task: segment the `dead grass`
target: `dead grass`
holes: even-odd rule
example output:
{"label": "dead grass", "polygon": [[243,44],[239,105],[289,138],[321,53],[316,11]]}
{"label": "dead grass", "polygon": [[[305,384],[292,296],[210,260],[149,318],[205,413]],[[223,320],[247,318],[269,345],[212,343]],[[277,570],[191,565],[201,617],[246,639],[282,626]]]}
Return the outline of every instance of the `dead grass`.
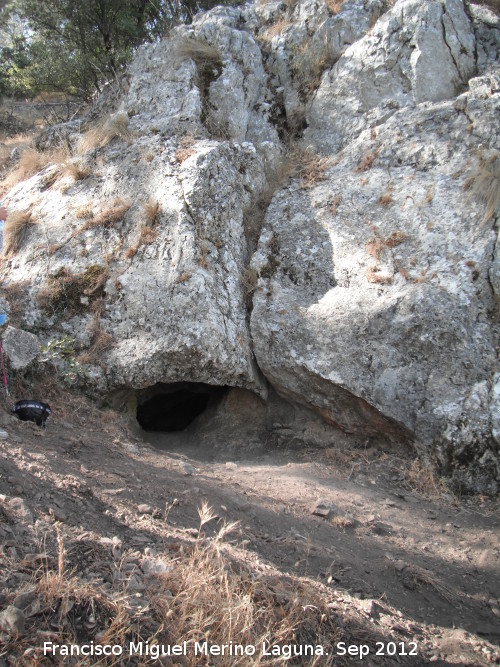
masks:
{"label": "dead grass", "polygon": [[329,521],[333,526],[339,529],[344,530],[353,526],[354,525],[353,520],[346,516],[336,515]]}
{"label": "dead grass", "polygon": [[292,146],[283,162],[283,169],[291,176],[299,178],[300,187],[304,189],[312,187],[320,181],[325,180],[325,172],[329,164],[329,158],[320,156],[310,147],[305,148],[297,144]]}
{"label": "dead grass", "polygon": [[151,226],[155,226],[159,222],[159,218],[161,213],[161,208],[160,203],[156,200],[151,199],[143,206],[146,224],[148,224]]}
{"label": "dead grass", "polygon": [[129,259],[133,258],[137,253],[140,247],[144,245],[152,244],[157,238],[158,234],[157,230],[147,226],[143,226],[140,231],[139,239],[134,246],[129,247],[125,252],[125,257]]}
{"label": "dead grass", "polygon": [[356,168],[356,172],[361,173],[369,170],[372,166],[377,156],[377,152],[372,152],[367,154],[361,159]]}
{"label": "dead grass", "polygon": [[470,190],[475,197],[485,205],[485,212],[481,222],[481,226],[485,225],[490,219],[496,217],[500,200],[500,157],[497,151],[493,151],[490,155],[486,156],[482,154],[479,157],[479,163],[475,174],[468,178],[464,186],[464,190]]}
{"label": "dead grass", "polygon": [[74,181],[82,180],[88,177],[92,173],[90,168],[77,163],[71,161],[64,164],[61,170],[61,178],[66,176],[70,178]]}
{"label": "dead grass", "polygon": [[390,206],[393,202],[393,197],[391,191],[388,190],[388,191],[378,197],[378,203],[384,206]]}
{"label": "dead grass", "polygon": [[421,587],[422,585],[431,587],[443,598],[450,604],[456,604],[459,598],[452,590],[445,586],[428,570],[411,563],[408,563],[403,572],[403,580],[405,587],[411,590],[414,590]]}
{"label": "dead grass", "polygon": [[191,276],[191,274],[187,272],[183,272],[175,281],[175,284],[180,284],[185,282],[189,280]]}
{"label": "dead grass", "polygon": [[342,198],[340,194],[337,194],[333,199],[332,203],[328,206],[328,210],[333,216],[337,216],[338,208],[341,202]]}
{"label": "dead grass", "polygon": [[30,228],[37,222],[32,216],[31,211],[20,211],[9,214],[4,226],[4,256],[11,256],[17,253],[24,244],[28,236]]}
{"label": "dead grass", "polygon": [[368,282],[382,284],[386,284],[392,282],[392,277],[393,276],[376,265],[367,268],[366,273],[366,277]]}
{"label": "dead grass", "polygon": [[407,470],[404,471],[404,482],[406,486],[427,498],[434,499],[440,498],[446,490],[442,481],[437,475],[435,468],[431,463],[420,459],[415,459]]}
{"label": "dead grass", "polygon": [[[407,235],[403,232],[398,230],[394,232],[388,237],[384,238],[378,233],[366,243],[366,247],[367,251],[374,259],[378,261],[384,249],[389,248],[391,249],[402,243],[407,239]],[[372,282],[378,282],[377,280]]]}
{"label": "dead grass", "polygon": [[112,205],[103,205],[97,212],[93,212],[92,217],[87,219],[87,220],[79,231],[99,227],[110,228],[118,222],[122,220],[127,212],[131,208],[131,203],[123,201],[121,198],[115,198],[111,204]]}
{"label": "dead grass", "polygon": [[337,15],[340,10],[341,9],[344,2],[344,0],[324,0],[325,4],[332,15]]}
{"label": "dead grass", "polygon": [[3,189],[8,190],[17,184],[29,178],[43,169],[50,164],[64,163],[68,156],[68,152],[62,148],[55,151],[45,152],[39,151],[34,148],[27,148],[21,155],[15,167],[6,177],[3,182]]}
{"label": "dead grass", "polygon": [[95,264],[89,266],[81,274],[73,274],[68,268],[61,268],[49,276],[46,285],[40,289],[37,295],[37,301],[40,307],[50,314],[57,314],[70,315],[76,312],[85,311],[94,301],[102,296],[104,286],[109,276],[107,268],[100,265]]}
{"label": "dead grass", "polygon": [[180,147],[175,153],[175,158],[177,162],[181,164],[190,157],[196,153],[196,149],[194,147],[194,138],[191,136],[187,136],[182,138],[180,143]]}
{"label": "dead grass", "polygon": [[[230,551],[224,542],[238,524],[223,524],[212,539],[202,539],[204,526],[216,517],[206,504],[200,508],[199,538],[172,570],[160,579],[158,593],[152,602],[170,642],[186,641],[191,644],[197,641],[219,646],[236,643],[260,648],[263,643],[324,644],[330,646],[339,639],[340,633],[327,609],[312,587],[286,578],[275,578],[256,575],[246,566],[231,560]],[[216,663],[221,667],[236,667],[251,664],[274,664],[274,659],[261,658],[258,662],[238,654],[221,656]],[[200,658],[190,654],[185,663],[189,667],[200,665]],[[314,658],[302,658],[302,665],[313,665]],[[162,594],[164,587],[171,591],[171,598],[165,598]]]}
{"label": "dead grass", "polygon": [[77,207],[74,211],[75,216],[79,219],[91,219],[94,215],[92,207],[88,204]]}
{"label": "dead grass", "polygon": [[384,239],[384,242],[387,247],[392,248],[404,242],[408,238],[406,233],[398,230],[393,232],[390,236]]}
{"label": "dead grass", "polygon": [[[333,656],[335,644],[343,638],[335,612],[327,606],[327,597],[311,581],[264,573],[248,563],[241,549],[230,544],[231,537],[238,528],[238,523],[223,523],[213,528],[217,516],[205,502],[198,510],[199,522],[193,539],[170,539],[168,550],[154,558],[164,565],[164,573],[144,576],[145,589],[142,594],[149,601],[145,611],[133,605],[135,594],[129,589],[130,571],[126,569],[126,558],[131,556],[142,561],[142,552],[126,548],[121,559],[111,564],[114,575],[106,590],[99,578],[86,579],[81,564],[91,562],[96,571],[110,567],[110,554],[104,547],[88,538],[81,543],[64,534],[65,527],[57,525],[45,538],[45,543],[38,553],[4,563],[9,576],[19,570],[32,573],[31,584],[34,600],[23,636],[10,638],[3,646],[21,667],[52,662],[52,657],[42,658],[41,644],[43,640],[61,645],[113,645],[123,647],[122,657],[95,658],[97,665],[120,667],[130,664],[129,643],[142,641],[152,649],[151,655],[139,664],[157,664],[154,645],[165,646],[187,642],[188,650],[182,661],[183,667],[198,667],[214,660],[196,654],[195,647],[228,646],[241,647],[216,658],[217,667],[271,666],[284,663],[286,658],[260,655],[262,646],[321,646]],[[297,660],[291,652],[291,663],[312,667],[319,663],[311,651]],[[78,657],[70,661],[77,667],[88,665],[88,658]],[[242,649],[246,646],[255,647],[255,657],[249,657]],[[20,588],[7,591],[11,599],[20,592]],[[333,658],[321,661],[327,667],[333,664]],[[208,526],[213,537],[205,536]]]}
{"label": "dead grass", "polygon": [[292,23],[291,17],[288,13],[284,16],[280,17],[271,25],[264,30],[262,34],[263,39],[270,42],[274,37],[283,33]]}
{"label": "dead grass", "polygon": [[11,326],[20,327],[24,308],[24,300],[28,294],[29,286],[29,282],[21,281],[23,282],[12,282],[7,284],[3,283],[2,288],[3,295],[7,300],[9,304],[9,319]]}
{"label": "dead grass", "polygon": [[128,127],[128,118],[127,114],[123,112],[119,112],[100,122],[86,132],[80,139],[77,145],[77,153],[82,154],[90,150],[106,147],[112,140],[118,138],[128,142],[132,142],[133,136]]}
{"label": "dead grass", "polygon": [[141,246],[152,244],[158,237],[158,232],[154,227],[158,224],[161,212],[161,207],[158,201],[151,199],[143,206],[144,220],[144,224],[141,226],[138,239],[134,245],[128,248],[125,252],[125,257],[129,259],[133,258],[137,253]]}
{"label": "dead grass", "polygon": [[210,64],[216,64],[220,63],[221,59],[220,53],[217,47],[211,45],[199,39],[185,38],[177,42],[175,46],[175,54],[176,58],[182,60],[187,59],[191,59],[199,65]]}
{"label": "dead grass", "polygon": [[255,268],[251,267],[246,267],[243,273],[242,278],[245,305],[249,310],[253,301],[253,294],[257,288],[258,278],[259,277],[258,272]]}

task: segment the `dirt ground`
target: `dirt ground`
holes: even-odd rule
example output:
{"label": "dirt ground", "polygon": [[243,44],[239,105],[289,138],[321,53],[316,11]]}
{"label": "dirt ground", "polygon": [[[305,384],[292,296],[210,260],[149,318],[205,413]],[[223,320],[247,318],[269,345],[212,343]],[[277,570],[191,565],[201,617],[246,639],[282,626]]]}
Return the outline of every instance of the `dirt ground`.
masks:
{"label": "dirt ground", "polygon": [[[282,450],[237,454],[228,442],[211,451],[192,444],[182,446],[167,435],[141,436],[129,428],[124,417],[98,410],[84,400],[74,400],[64,414],[55,409],[45,430],[19,421],[8,413],[8,404],[4,398],[0,406],[0,427],[8,431],[8,440],[0,441],[0,611],[13,602],[20,591],[29,591],[34,574],[26,564],[35,561],[39,552],[56,554],[57,536],[65,541],[67,566],[85,576],[106,571],[112,561],[139,551],[142,558],[159,553],[166,546],[195,537],[199,523],[198,509],[206,500],[216,516],[204,527],[209,535],[223,520],[240,522],[238,532],[232,537],[233,555],[274,576],[311,581],[340,620],[349,640],[331,663],[321,657],[316,664],[413,665],[500,665],[500,505],[497,498],[456,498],[425,480],[425,473],[404,452],[388,454],[374,447],[351,452],[337,449]],[[41,661],[38,645],[51,629],[44,628],[40,608],[26,611],[26,633],[39,638],[19,646],[5,637],[0,645],[0,666],[61,664]],[[148,607],[142,588],[129,586],[127,592],[141,611]],[[369,654],[362,659],[355,652],[360,645],[369,646]],[[341,654],[351,645],[352,656]]]}

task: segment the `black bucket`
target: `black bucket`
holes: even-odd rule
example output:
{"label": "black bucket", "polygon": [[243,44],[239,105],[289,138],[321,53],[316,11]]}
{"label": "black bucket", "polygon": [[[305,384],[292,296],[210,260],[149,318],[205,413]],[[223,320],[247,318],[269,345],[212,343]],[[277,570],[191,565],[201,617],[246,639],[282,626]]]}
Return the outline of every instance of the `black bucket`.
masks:
{"label": "black bucket", "polygon": [[51,409],[49,405],[45,403],[33,400],[21,400],[16,403],[11,411],[22,421],[31,421],[44,428],[47,419],[51,413]]}

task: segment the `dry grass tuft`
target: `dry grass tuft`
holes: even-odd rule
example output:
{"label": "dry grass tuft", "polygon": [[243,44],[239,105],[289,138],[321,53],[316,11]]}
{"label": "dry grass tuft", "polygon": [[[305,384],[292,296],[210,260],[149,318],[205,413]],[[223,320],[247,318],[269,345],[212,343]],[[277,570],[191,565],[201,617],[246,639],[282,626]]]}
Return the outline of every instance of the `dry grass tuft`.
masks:
{"label": "dry grass tuft", "polygon": [[160,203],[156,200],[150,199],[144,206],[144,212],[146,224],[153,226],[159,222],[159,218],[161,213],[161,208]]}
{"label": "dry grass tuft", "polygon": [[387,272],[382,270],[377,265],[367,268],[366,273],[366,277],[368,282],[382,284],[386,284],[392,281],[392,275]]}
{"label": "dry grass tuft", "polygon": [[259,277],[258,272],[255,268],[251,267],[247,267],[244,271],[242,277],[243,290],[244,294],[244,299],[247,309],[250,309],[253,301],[253,294],[257,288],[258,278]]}
{"label": "dry grass tuft", "polygon": [[336,194],[332,202],[328,207],[329,212],[334,216],[336,216],[338,211],[338,208],[341,202],[342,198],[340,194]]}
{"label": "dry grass tuft", "polygon": [[177,162],[181,164],[190,157],[196,153],[196,149],[194,147],[194,138],[191,136],[187,136],[182,138],[180,144],[180,148],[176,150],[175,157]]}
{"label": "dry grass tuft", "polygon": [[385,245],[390,248],[392,248],[404,242],[408,238],[406,233],[398,230],[394,232],[388,237],[384,241]]}
{"label": "dry grass tuft", "polygon": [[353,526],[354,524],[353,520],[346,516],[336,515],[329,522],[336,528],[344,530]]}
{"label": "dry grass tuft", "polygon": [[125,251],[125,257],[129,259],[133,258],[137,253],[140,247],[144,245],[148,245],[153,243],[157,239],[158,235],[157,230],[146,224],[140,230],[139,237],[136,243]]}
{"label": "dry grass tuft", "polygon": [[271,25],[264,30],[262,34],[263,39],[270,42],[275,36],[280,35],[293,23],[291,17],[288,13],[284,16],[281,16]]}
{"label": "dry grass tuft", "polygon": [[39,290],[37,297],[37,301],[41,308],[52,314],[56,313],[71,314],[84,310],[93,302],[102,296],[105,284],[109,276],[107,268],[99,265],[89,265],[85,271],[79,274],[73,274],[68,268],[61,268],[53,274],[49,276],[47,285]]}
{"label": "dry grass tuft", "polygon": [[416,565],[412,563],[408,563],[402,574],[405,587],[413,591],[422,585],[431,587],[442,597],[449,603],[456,604],[458,600],[458,596],[450,589],[442,584],[430,571]]}
{"label": "dry grass tuft", "polygon": [[220,62],[221,58],[219,50],[215,47],[199,39],[185,38],[176,44],[175,52],[177,57],[182,60],[185,59],[191,59],[198,64],[215,64]]}
{"label": "dry grass tuft", "polygon": [[183,272],[175,281],[175,284],[178,284],[183,283],[187,281],[191,278],[191,274],[187,272]]}
{"label": "dry grass tuft", "polygon": [[390,206],[393,202],[392,192],[388,191],[378,197],[378,203],[384,206]]}
{"label": "dry grass tuft", "polygon": [[464,186],[464,190],[470,190],[472,194],[485,204],[485,212],[481,222],[481,226],[485,225],[491,218],[496,217],[500,200],[500,155],[495,151],[487,157],[480,155],[477,173],[471,176],[466,182]]}
{"label": "dry grass tuft", "polygon": [[131,206],[131,202],[124,202],[121,198],[116,198],[110,206],[101,208],[101,209],[93,214],[93,216],[86,221],[80,231],[87,229],[98,227],[110,228],[115,224],[123,219],[125,215]]}
{"label": "dry grass tuft", "polygon": [[[223,542],[238,524],[221,525],[215,537],[209,540],[198,539],[186,555],[180,558],[178,565],[160,579],[158,592],[152,605],[167,636],[167,642],[186,641],[190,644],[197,641],[219,646],[237,641],[240,645],[261,647],[264,642],[268,645],[275,642],[282,644],[292,643],[297,645],[324,643],[329,646],[339,639],[340,633],[327,609],[312,587],[282,578],[257,576],[245,565],[233,563]],[[223,655],[216,661],[220,667],[241,666],[249,663],[248,655]],[[199,533],[201,537],[203,526],[215,518],[210,508],[206,506],[201,508]],[[191,667],[199,664],[199,659],[191,651],[184,665]],[[162,595],[162,588],[167,588],[172,594],[169,599]],[[313,658],[305,658],[303,664],[313,664]]]}
{"label": "dry grass tuft", "polygon": [[360,173],[369,170],[372,166],[377,156],[377,152],[373,152],[364,156],[361,160],[356,168],[356,172]]}
{"label": "dry grass tuft", "polygon": [[367,251],[374,259],[378,261],[383,250],[385,246],[383,239],[379,238],[371,238],[366,244]]}
{"label": "dry grass tuft", "polygon": [[329,157],[322,157],[313,151],[311,147],[304,148],[295,144],[291,148],[283,162],[282,170],[286,170],[290,176],[298,177],[300,183],[300,187],[305,189],[312,187],[319,181],[325,180],[325,172],[329,164]]}
{"label": "dry grass tuft", "polygon": [[436,499],[440,497],[446,489],[437,475],[434,467],[430,462],[419,459],[415,459],[412,463],[409,469],[405,471],[404,478],[405,485],[427,498],[432,499]]}
{"label": "dry grass tuft", "polygon": [[[393,248],[402,243],[407,239],[407,235],[399,230],[394,232],[388,237],[384,238],[378,234],[376,237],[370,239],[366,244],[367,251],[374,259],[378,261],[382,253],[385,248]],[[377,280],[372,282],[378,282]]]}
{"label": "dry grass tuft", "polygon": [[77,152],[81,154],[97,148],[102,148],[109,144],[113,139],[118,138],[129,142],[133,139],[133,135],[128,127],[128,118],[127,114],[123,112],[119,112],[100,122],[86,132],[80,139],[77,146]]}
{"label": "dry grass tuft", "polygon": [[50,164],[61,163],[65,161],[68,155],[67,151],[60,149],[57,151],[45,152],[39,151],[33,148],[27,148],[21,155],[15,167],[6,177],[3,183],[3,187],[7,190],[11,189],[15,185],[29,178],[39,172]]}
{"label": "dry grass tuft", "polygon": [[338,14],[344,2],[344,0],[324,0],[325,4],[332,15],[334,15]]}
{"label": "dry grass tuft", "polygon": [[67,162],[62,168],[61,173],[61,177],[67,176],[76,181],[82,180],[88,177],[91,173],[91,169],[74,162]]}
{"label": "dry grass tuft", "polygon": [[31,211],[21,211],[10,213],[4,227],[4,255],[9,256],[18,252],[24,243],[28,235],[30,227],[37,223],[32,217]]}

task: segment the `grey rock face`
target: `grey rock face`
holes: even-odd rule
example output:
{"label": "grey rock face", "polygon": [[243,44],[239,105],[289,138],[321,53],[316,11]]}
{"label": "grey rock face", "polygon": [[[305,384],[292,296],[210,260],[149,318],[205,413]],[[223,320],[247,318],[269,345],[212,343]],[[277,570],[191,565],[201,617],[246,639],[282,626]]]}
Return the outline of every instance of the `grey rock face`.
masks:
{"label": "grey rock face", "polygon": [[41,347],[38,338],[33,334],[23,330],[8,326],[3,336],[2,342],[6,357],[14,370],[24,369],[32,363],[39,355]]}
{"label": "grey rock face", "polygon": [[[498,330],[490,315],[495,309],[491,260],[497,237],[490,224],[482,224],[485,204],[463,189],[472,181],[482,178],[480,142],[491,110],[500,111],[499,95],[480,100],[470,93],[453,102],[423,105],[395,114],[370,135],[364,133],[344,150],[344,157],[325,171],[324,180],[305,190],[297,182],[274,197],[253,265],[261,276],[252,314],[252,334],[259,366],[278,391],[315,406],[346,431],[401,427],[427,446],[433,445],[445,470],[454,468],[462,486],[495,493],[498,474],[498,445],[490,430],[497,400],[490,379],[497,362],[496,345]],[[380,424],[380,414],[392,419],[391,427]],[[475,120],[471,132],[468,108],[474,108]]]}
{"label": "grey rock face", "polygon": [[307,115],[308,127],[305,138],[323,149],[338,150],[365,128],[379,125],[399,109],[413,107],[423,102],[435,102],[454,98],[475,72],[474,53],[475,38],[461,0],[450,0],[444,3],[415,0],[401,0],[378,20],[371,32],[350,46],[331,70],[324,75],[320,86]]}
{"label": "grey rock face", "polygon": [[[412,440],[422,452],[431,453],[461,488],[490,493],[498,491],[500,419],[497,312],[500,289],[498,210],[500,195],[500,116],[499,19],[483,6],[465,9],[461,0],[400,0],[390,8],[380,0],[347,0],[334,13],[317,0],[303,0],[290,9],[278,1],[241,9],[221,7],[197,16],[193,24],[175,29],[169,38],[139,50],[112,110],[128,120],[129,140],[117,139],[80,157],[92,175],[61,189],[54,185],[53,166],[12,189],[6,202],[11,210],[31,208],[38,224],[31,226],[27,245],[8,264],[8,281],[30,283],[24,321],[47,337],[66,332],[99,358],[90,380],[99,391],[141,389],[159,383],[197,382],[243,388],[266,397],[265,377],[282,398],[309,409],[343,432]],[[248,229],[285,146],[278,139],[291,132],[315,164],[305,180],[298,177],[276,189],[262,228]],[[60,279],[82,283],[82,294],[70,304],[54,301],[54,291]],[[280,429],[280,444],[295,438],[287,420]],[[253,259],[250,238],[260,237]],[[98,283],[87,284],[90,274],[102,276]],[[110,222],[103,213],[121,210]],[[253,298],[251,319],[248,312],[249,292]]]}

